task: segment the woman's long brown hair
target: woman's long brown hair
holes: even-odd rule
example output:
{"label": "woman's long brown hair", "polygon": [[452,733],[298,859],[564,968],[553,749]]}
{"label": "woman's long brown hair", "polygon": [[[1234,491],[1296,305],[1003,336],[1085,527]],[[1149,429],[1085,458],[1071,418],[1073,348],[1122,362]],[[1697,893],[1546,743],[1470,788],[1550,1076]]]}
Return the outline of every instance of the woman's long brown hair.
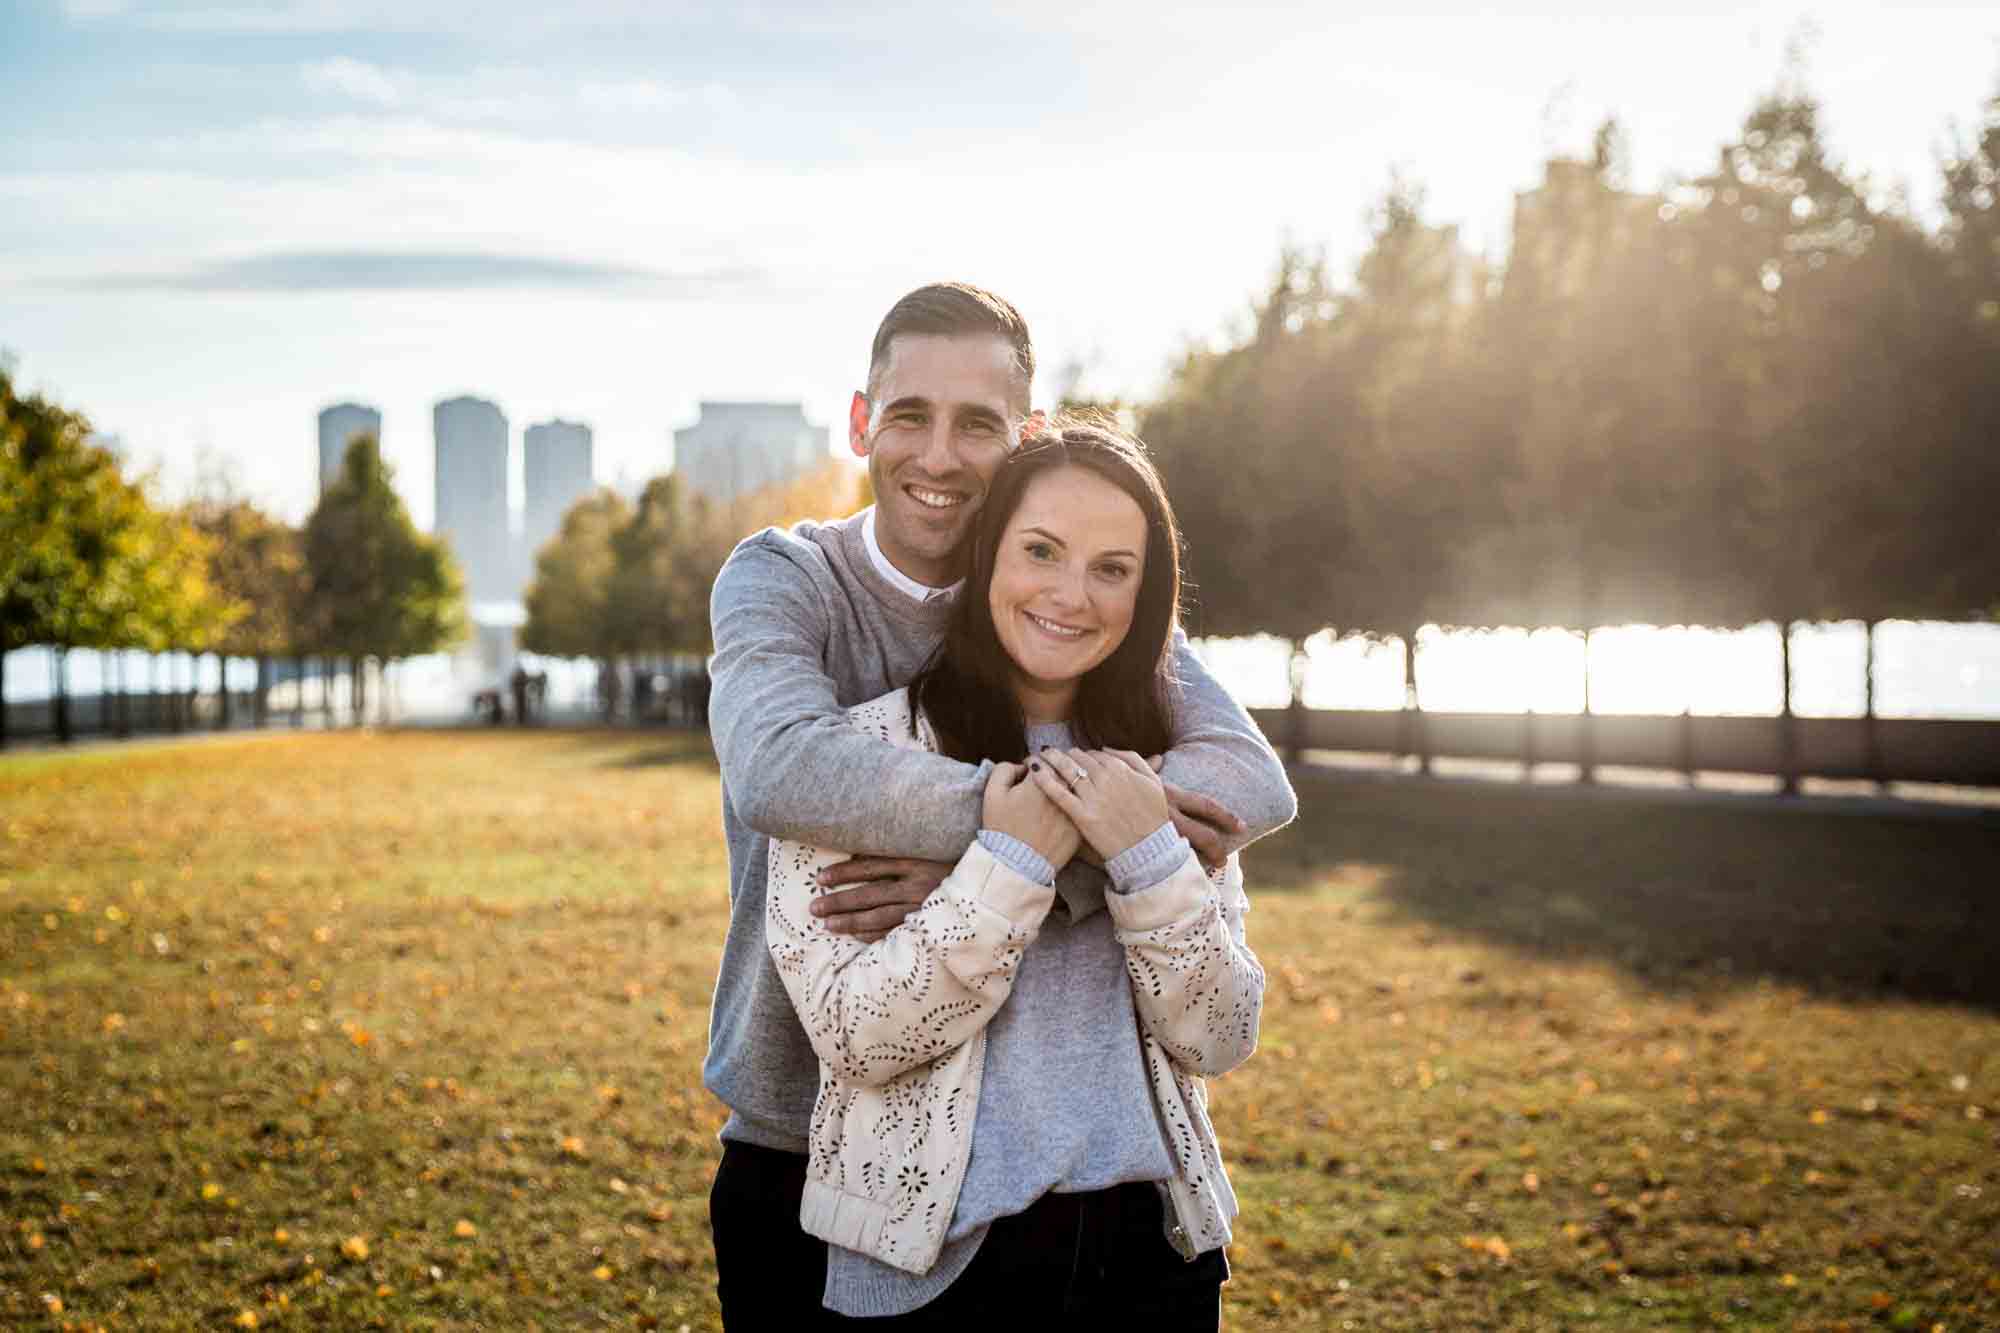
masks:
{"label": "woman's long brown hair", "polygon": [[1013,687],[1015,667],[999,640],[991,615],[990,587],[1000,541],[1030,482],[1065,465],[1086,469],[1110,481],[1137,503],[1146,521],[1147,543],[1132,623],[1120,646],[1081,679],[1069,727],[1079,747],[1127,749],[1146,756],[1165,752],[1171,739],[1176,683],[1170,667],[1181,592],[1179,534],[1163,487],[1140,442],[1103,422],[1058,418],[1021,446],[996,472],[981,513],[970,569],[943,638],[910,686],[913,710],[927,717],[945,754],[967,761],[1018,762],[1026,757],[1025,719]]}

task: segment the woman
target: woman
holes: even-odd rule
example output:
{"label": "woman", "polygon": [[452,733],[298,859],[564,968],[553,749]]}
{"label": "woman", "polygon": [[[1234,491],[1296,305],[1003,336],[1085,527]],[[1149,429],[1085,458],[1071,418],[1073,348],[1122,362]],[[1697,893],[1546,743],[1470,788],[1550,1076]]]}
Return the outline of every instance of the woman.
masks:
{"label": "woman", "polygon": [[[922,907],[872,945],[822,929],[811,914],[815,872],[846,853],[774,842],[767,903],[768,947],[822,1063],[801,1224],[830,1243],[826,1305],[841,1315],[880,1317],[885,1327],[956,1327],[995,1310],[1065,1320],[1113,1312],[1141,1327],[1214,1329],[1235,1201],[1222,1166],[1199,1077],[1235,1067],[1254,1049],[1264,975],[1243,940],[1241,875],[1235,859],[1210,876],[1173,829],[1163,788],[1141,756],[1167,748],[1175,689],[1167,668],[1179,594],[1178,537],[1160,482],[1136,442],[1098,424],[1048,426],[999,469],[987,496],[968,577],[939,650],[911,686],[852,709],[853,722],[892,741],[991,765],[979,838]],[[1110,891],[1067,877],[1059,895],[1054,872],[1086,848],[1104,863]]]}

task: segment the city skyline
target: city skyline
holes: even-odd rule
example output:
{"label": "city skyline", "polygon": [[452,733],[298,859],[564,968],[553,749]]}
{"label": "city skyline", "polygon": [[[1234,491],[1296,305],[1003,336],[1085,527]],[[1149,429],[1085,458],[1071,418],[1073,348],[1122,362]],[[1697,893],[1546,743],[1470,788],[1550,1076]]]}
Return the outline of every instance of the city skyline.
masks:
{"label": "city skyline", "polygon": [[[432,403],[432,522],[418,525],[449,540],[465,578],[468,598],[475,606],[516,602],[533,575],[535,554],[558,533],[568,508],[601,486],[614,486],[634,496],[645,478],[601,479],[595,472],[594,430],[589,423],[556,417],[524,426],[516,439],[508,414],[495,400],[460,393]],[[674,470],[695,490],[721,502],[796,477],[829,453],[830,431],[807,420],[799,403],[703,403],[695,424],[672,432]],[[372,405],[349,398],[323,407],[314,418],[319,496],[337,479],[347,447],[360,435],[380,436],[385,415]],[[399,475],[395,484],[407,507],[414,509],[412,489]]]}

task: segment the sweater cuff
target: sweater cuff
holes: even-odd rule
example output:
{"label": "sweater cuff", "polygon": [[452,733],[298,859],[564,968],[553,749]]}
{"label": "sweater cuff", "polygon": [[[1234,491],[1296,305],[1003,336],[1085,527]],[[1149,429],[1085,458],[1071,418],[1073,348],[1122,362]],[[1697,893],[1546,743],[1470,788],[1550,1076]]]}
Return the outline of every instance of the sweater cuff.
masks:
{"label": "sweater cuff", "polygon": [[999,862],[1023,877],[1044,887],[1053,886],[1055,878],[1054,869],[1044,857],[1031,846],[1003,832],[982,827],[977,834],[978,842]]}
{"label": "sweater cuff", "polygon": [[1112,891],[1122,894],[1139,892],[1165,880],[1184,863],[1192,848],[1168,820],[1146,837],[1108,861],[1105,868],[1110,878]]}

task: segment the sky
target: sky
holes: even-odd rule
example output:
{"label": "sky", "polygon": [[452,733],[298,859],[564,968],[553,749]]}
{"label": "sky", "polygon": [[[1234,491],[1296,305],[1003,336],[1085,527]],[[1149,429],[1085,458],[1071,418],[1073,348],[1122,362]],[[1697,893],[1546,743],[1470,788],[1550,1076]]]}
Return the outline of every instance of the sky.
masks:
{"label": "sky", "polygon": [[495,399],[515,431],[557,415],[594,426],[599,480],[634,482],[669,465],[671,434],[707,399],[797,399],[836,439],[880,314],[908,288],[946,276],[983,283],[1015,301],[1035,329],[1045,402],[1070,364],[1091,393],[1145,396],[1187,347],[1228,337],[1287,242],[1323,248],[1339,273],[1365,244],[1368,211],[1397,174],[1424,187],[1431,221],[1458,224],[1472,250],[1502,256],[1514,192],[1532,187],[1551,153],[1582,154],[1605,115],[1625,125],[1636,188],[1700,173],[1796,52],[1838,158],[1922,215],[1935,207],[1937,160],[2000,87],[2000,9],[1990,5],[1675,5],[1673,15],[1609,16],[1600,5],[1546,3],[1512,14],[1432,0],[1381,8],[1258,2],[1198,9],[1146,0],[1023,0],[1000,9],[933,0],[853,6],[784,0],[716,6],[640,0],[575,5],[91,0],[0,0],[0,341],[20,381],[84,411],[172,496],[206,467],[291,519],[315,499],[315,413],[350,398],[382,409],[385,453],[420,525],[432,521],[431,404],[464,392]]}

